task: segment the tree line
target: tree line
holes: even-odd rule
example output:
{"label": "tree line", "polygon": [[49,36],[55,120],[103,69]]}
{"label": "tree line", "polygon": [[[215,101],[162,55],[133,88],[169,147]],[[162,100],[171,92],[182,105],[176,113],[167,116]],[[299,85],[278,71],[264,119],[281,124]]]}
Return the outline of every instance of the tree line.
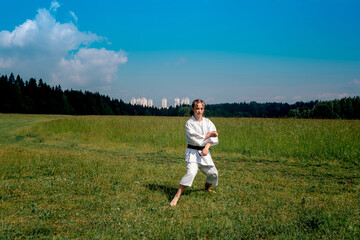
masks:
{"label": "tree line", "polygon": [[[152,116],[188,116],[191,108],[189,105],[183,105],[166,109],[153,107],[145,107],[138,105],[132,105],[117,99],[112,99],[97,92],[93,93],[88,91],[68,90],[63,91],[60,85],[51,87],[40,79],[38,82],[34,77],[25,82],[18,74],[16,78],[11,72],[10,76],[4,75],[0,76],[0,112],[5,113],[59,114],[80,115],[129,115]],[[297,102],[294,104],[270,102],[272,103],[261,103],[253,102],[213,104],[206,105],[206,117],[241,117],[274,118],[306,118],[329,119],[360,119],[360,96],[356,97],[350,97],[328,101],[323,101]]]}

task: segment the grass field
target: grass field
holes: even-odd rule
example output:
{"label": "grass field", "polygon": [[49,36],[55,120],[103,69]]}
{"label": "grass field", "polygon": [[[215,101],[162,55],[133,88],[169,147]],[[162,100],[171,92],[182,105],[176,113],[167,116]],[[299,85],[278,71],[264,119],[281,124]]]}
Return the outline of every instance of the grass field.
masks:
{"label": "grass field", "polygon": [[219,133],[220,144],[211,149],[220,177],[216,195],[202,191],[205,177],[199,172],[192,188],[186,190],[175,209],[168,206],[186,169],[184,158],[185,143],[184,126],[187,118],[153,117],[84,116],[68,116],[0,114],[0,239],[25,239],[29,238],[44,239],[206,239],[360,239],[360,121],[272,119],[234,119],[212,118]]}

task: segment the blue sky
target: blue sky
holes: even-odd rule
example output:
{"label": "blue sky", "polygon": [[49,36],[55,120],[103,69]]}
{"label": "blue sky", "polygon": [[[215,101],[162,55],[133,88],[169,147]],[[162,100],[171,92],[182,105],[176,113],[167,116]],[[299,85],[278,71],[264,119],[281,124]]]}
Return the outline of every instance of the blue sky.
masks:
{"label": "blue sky", "polygon": [[171,105],[175,97],[203,98],[207,103],[240,102],[285,102],[292,103],[297,101],[324,100],[360,95],[360,0],[291,0],[217,1],[213,0],[171,1],[156,0],[140,1],[72,1],[68,0],[48,1],[41,0],[27,1],[12,0],[2,4],[0,18],[0,74],[20,74],[25,80],[30,77],[41,78],[50,85],[59,84],[65,89],[77,89],[95,91],[129,102],[132,97],[138,98],[143,97],[153,99],[155,105],[160,106],[161,98],[167,97]]}

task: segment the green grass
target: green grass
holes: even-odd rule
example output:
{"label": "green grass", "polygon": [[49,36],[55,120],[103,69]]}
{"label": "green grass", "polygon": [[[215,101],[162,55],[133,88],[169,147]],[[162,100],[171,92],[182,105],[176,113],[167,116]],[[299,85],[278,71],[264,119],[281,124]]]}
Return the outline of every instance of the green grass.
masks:
{"label": "green grass", "polygon": [[186,169],[183,155],[185,148],[184,125],[187,118],[145,117],[85,116],[81,117],[61,116],[0,114],[0,239],[25,239],[29,238],[58,239],[117,239],[121,238],[140,239],[359,239],[360,235],[360,142],[360,121],[299,120],[287,119],[212,119],[218,129],[220,144],[211,149],[220,177],[216,195],[202,191],[205,178],[200,172],[195,180],[193,187],[186,191],[175,208],[168,206]]}

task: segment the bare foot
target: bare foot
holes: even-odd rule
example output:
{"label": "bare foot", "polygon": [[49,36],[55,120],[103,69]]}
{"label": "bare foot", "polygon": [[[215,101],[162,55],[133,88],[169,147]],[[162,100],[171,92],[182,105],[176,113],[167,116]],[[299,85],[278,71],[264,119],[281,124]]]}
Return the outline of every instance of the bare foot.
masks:
{"label": "bare foot", "polygon": [[172,207],[176,206],[179,198],[173,197],[175,198],[171,201],[170,206]]}
{"label": "bare foot", "polygon": [[172,207],[176,206],[179,199],[183,191],[185,191],[185,190],[188,186],[179,185],[179,188],[176,194],[170,204],[171,208]]}
{"label": "bare foot", "polygon": [[205,189],[205,191],[212,193],[216,193],[217,192],[210,189]]}

